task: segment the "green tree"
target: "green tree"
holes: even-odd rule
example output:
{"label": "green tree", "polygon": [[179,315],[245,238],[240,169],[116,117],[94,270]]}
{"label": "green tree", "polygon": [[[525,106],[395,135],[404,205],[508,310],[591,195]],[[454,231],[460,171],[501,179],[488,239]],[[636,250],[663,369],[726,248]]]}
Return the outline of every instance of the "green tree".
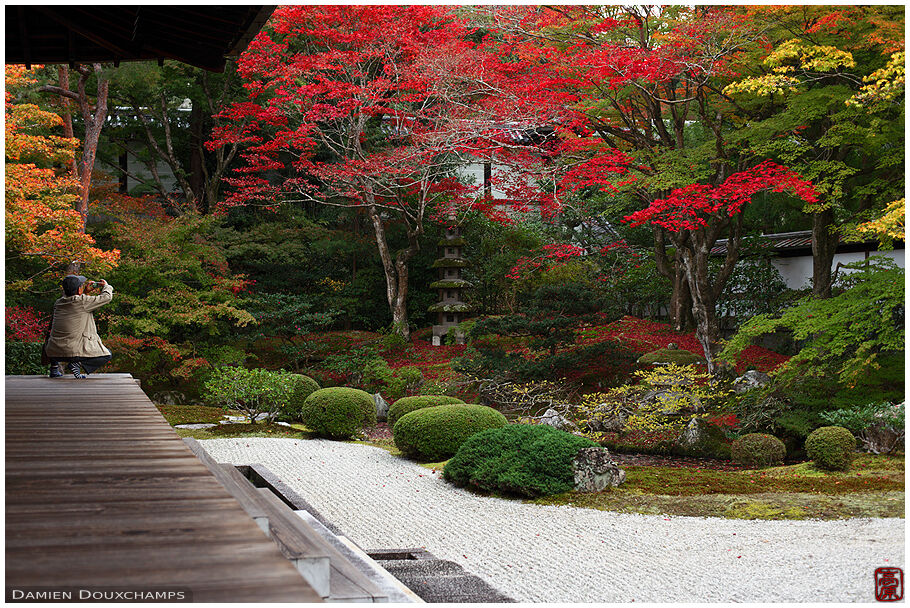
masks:
{"label": "green tree", "polygon": [[887,258],[873,256],[866,262],[847,265],[847,273],[842,279],[844,290],[826,300],[811,296],[802,299],[778,316],[764,314],[756,316],[742,326],[735,336],[728,341],[719,357],[732,363],[738,354],[756,338],[780,330],[792,330],[794,339],[802,343],[801,349],[775,374],[779,379],[834,376],[846,387],[855,385],[879,367],[881,358],[904,351],[905,339],[904,271]]}
{"label": "green tree", "polygon": [[[187,206],[205,214],[219,201],[221,184],[237,154],[243,147],[239,142],[209,151],[204,145],[214,129],[221,127],[226,119],[220,115],[222,110],[245,95],[236,72],[236,62],[228,60],[223,73],[214,73],[178,62],[166,61],[162,67],[148,61],[124,63],[111,75],[110,94],[117,120],[106,132],[108,144],[101,149],[98,159],[118,175],[125,174],[141,183],[140,191],[153,192],[180,208]],[[128,172],[119,162],[122,154],[131,157],[147,168],[142,172]],[[158,169],[159,163],[164,163],[176,181],[179,196],[175,196]]]}
{"label": "green tree", "polygon": [[743,55],[736,70],[745,76],[723,89],[734,103],[739,120],[748,126],[730,135],[731,142],[751,150],[755,154],[775,158],[811,181],[820,197],[803,208],[812,217],[813,247],[813,294],[829,298],[833,279],[832,262],[838,241],[859,221],[873,217],[902,194],[904,187],[904,132],[903,89],[900,69],[891,55],[903,45],[904,8],[895,6],[803,6],[799,7],[759,7],[746,10],[746,16],[764,26],[770,52],[758,46]]}
{"label": "green tree", "polygon": [[161,206],[153,201],[113,195],[98,206],[116,220],[95,229],[100,239],[118,247],[121,252],[121,264],[107,278],[117,291],[117,295],[102,315],[110,332],[135,337],[154,336],[175,344],[188,342],[190,350],[209,341],[230,341],[233,329],[254,322],[253,316],[241,307],[240,294],[247,284],[244,277],[231,274],[222,251],[212,237],[212,229],[215,219],[190,213],[174,218],[165,214]]}

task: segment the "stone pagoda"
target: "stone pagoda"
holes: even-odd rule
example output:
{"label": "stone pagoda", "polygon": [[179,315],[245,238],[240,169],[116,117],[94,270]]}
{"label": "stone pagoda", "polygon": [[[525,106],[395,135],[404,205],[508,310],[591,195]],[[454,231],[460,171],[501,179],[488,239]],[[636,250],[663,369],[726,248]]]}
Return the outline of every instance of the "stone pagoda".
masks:
{"label": "stone pagoda", "polygon": [[[437,322],[432,329],[432,342],[435,347],[443,344],[450,330],[457,327],[465,318],[472,307],[462,301],[462,290],[472,287],[470,283],[463,278],[463,269],[469,264],[463,257],[465,242],[459,227],[448,227],[444,237],[438,243],[441,255],[432,265],[439,270],[439,279],[429,286],[439,292],[439,301],[427,310],[437,314]],[[457,344],[464,344],[464,333],[456,330],[454,337]]]}

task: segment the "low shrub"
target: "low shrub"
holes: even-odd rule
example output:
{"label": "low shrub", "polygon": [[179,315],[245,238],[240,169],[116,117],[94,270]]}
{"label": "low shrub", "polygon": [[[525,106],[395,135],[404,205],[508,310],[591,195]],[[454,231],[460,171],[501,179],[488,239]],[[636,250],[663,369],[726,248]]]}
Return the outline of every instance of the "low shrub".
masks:
{"label": "low shrub", "polygon": [[444,478],[458,485],[469,486],[483,490],[515,494],[534,497],[565,492],[574,489],[573,461],[580,449],[597,446],[596,442],[544,425],[516,424],[475,434],[464,443],[443,470]]}
{"label": "low shrub", "polygon": [[213,371],[205,385],[206,396],[209,401],[227,408],[239,410],[248,417],[252,424],[258,416],[265,414],[268,422],[272,422],[289,403],[292,390],[291,374],[283,371],[271,371],[260,368],[250,369],[239,367],[223,367]]}
{"label": "low shrub", "polygon": [[380,357],[375,357],[366,364],[361,375],[361,384],[364,390],[371,393],[380,393],[391,399],[397,399],[416,391],[423,381],[423,376],[421,370],[415,366],[406,366],[393,370],[389,365],[386,360]]}
{"label": "low shrub", "polygon": [[6,375],[27,375],[48,374],[48,366],[41,364],[41,350],[44,342],[30,342],[12,341],[8,340],[5,344],[5,371]]}
{"label": "low shrub", "polygon": [[737,463],[745,465],[763,467],[781,464],[786,456],[786,448],[783,442],[772,435],[759,433],[750,433],[734,441],[731,450],[732,459]]}
{"label": "low shrub", "polygon": [[484,430],[506,426],[508,422],[501,413],[489,407],[471,404],[451,404],[422,408],[404,415],[394,424],[393,433],[395,445],[408,457],[419,460],[432,462],[444,460],[454,455],[465,440],[477,433]]}
{"label": "low shrub", "polygon": [[374,425],[376,421],[376,413],[373,398],[369,393],[358,389],[343,387],[334,387],[316,390],[308,396],[301,409],[301,419],[304,424],[318,435],[334,439],[347,439],[363,428]]}
{"label": "low shrub", "polygon": [[853,457],[856,445],[856,440],[849,430],[838,426],[828,426],[818,428],[811,433],[806,440],[805,447],[808,457],[821,469],[836,471],[842,471],[847,469]]}
{"label": "low shrub", "polygon": [[441,405],[462,404],[465,402],[459,398],[443,395],[419,395],[421,396],[404,397],[394,402],[390,407],[388,413],[388,423],[389,427],[394,427],[395,423],[404,415],[416,410]]}
{"label": "low shrub", "polygon": [[301,374],[290,374],[289,379],[291,383],[291,392],[289,400],[286,406],[282,409],[281,416],[284,421],[299,421],[304,404],[307,398],[314,392],[321,388],[319,384],[313,379],[308,376]]}

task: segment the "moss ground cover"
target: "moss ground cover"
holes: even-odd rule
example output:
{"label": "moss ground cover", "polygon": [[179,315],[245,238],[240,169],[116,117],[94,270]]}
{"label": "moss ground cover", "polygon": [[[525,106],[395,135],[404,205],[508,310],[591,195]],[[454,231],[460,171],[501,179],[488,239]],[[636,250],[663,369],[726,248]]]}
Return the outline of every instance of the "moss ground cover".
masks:
{"label": "moss ground cover", "polygon": [[213,407],[194,405],[156,405],[157,408],[169,424],[174,425],[181,424],[204,423],[218,423],[227,413],[238,414],[235,412],[229,412],[219,407]]}
{"label": "moss ground cover", "polygon": [[810,462],[766,469],[730,471],[689,467],[626,466],[627,479],[625,484],[608,492],[592,494],[567,493],[535,500],[536,504],[559,504],[621,512],[694,516],[707,516],[744,519],[836,519],[854,517],[904,517],[904,456],[883,456],[863,454],[857,456],[849,471],[831,472],[820,470]]}

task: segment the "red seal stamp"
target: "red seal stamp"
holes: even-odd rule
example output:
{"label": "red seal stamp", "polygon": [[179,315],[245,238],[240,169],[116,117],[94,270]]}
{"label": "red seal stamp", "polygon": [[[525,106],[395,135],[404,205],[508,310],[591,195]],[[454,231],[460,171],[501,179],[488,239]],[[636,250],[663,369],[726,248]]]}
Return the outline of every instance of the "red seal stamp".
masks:
{"label": "red seal stamp", "polygon": [[875,597],[877,601],[888,602],[899,601],[903,599],[903,573],[901,568],[893,567],[882,567],[875,570]]}

